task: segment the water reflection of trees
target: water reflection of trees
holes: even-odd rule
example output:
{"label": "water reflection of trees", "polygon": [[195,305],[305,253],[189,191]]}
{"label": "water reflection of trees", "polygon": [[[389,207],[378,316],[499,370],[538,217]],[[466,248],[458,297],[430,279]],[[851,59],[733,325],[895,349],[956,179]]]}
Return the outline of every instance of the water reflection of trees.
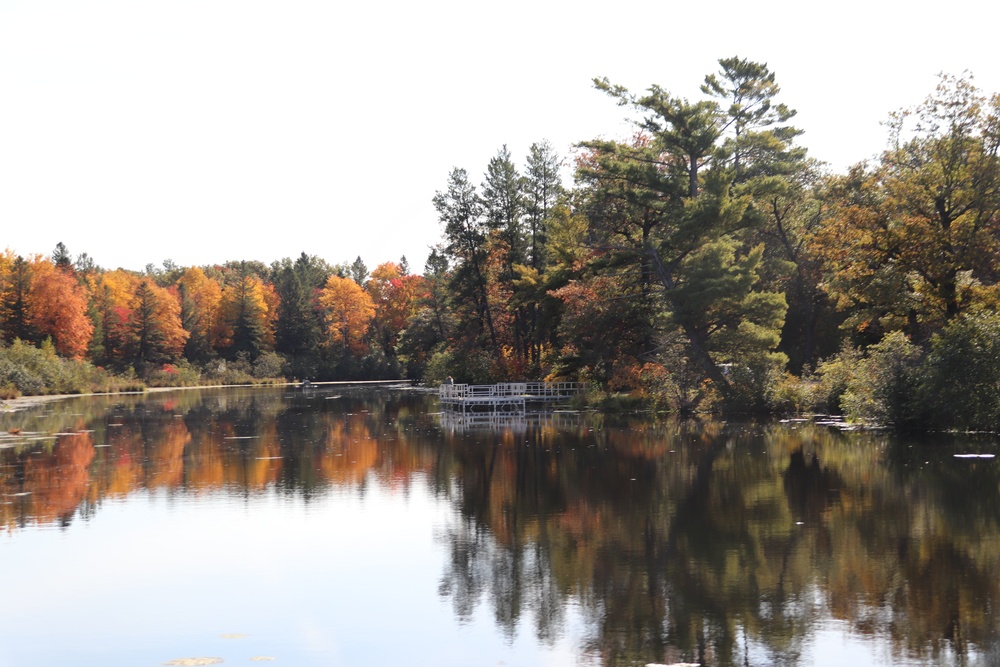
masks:
{"label": "water reflection of trees", "polygon": [[887,637],[896,656],[968,664],[997,641],[998,564],[998,470],[991,461],[956,466],[949,451],[936,450],[940,465],[908,466],[898,455],[911,450],[870,435],[843,437],[810,427],[746,428],[676,424],[604,429],[568,436],[540,431],[511,440],[500,434],[474,442],[462,441],[455,454],[462,477],[461,508],[465,521],[448,534],[451,558],[440,589],[452,597],[458,615],[470,615],[478,602],[487,598],[500,625],[513,634],[522,615],[531,612],[541,638],[552,634],[539,612],[558,622],[567,600],[580,602],[591,628],[588,652],[606,666],[694,660],[709,664],[799,664],[810,636],[828,618],[845,621],[857,636]]}
{"label": "water reflection of trees", "polygon": [[68,523],[77,515],[90,517],[105,499],[123,497],[140,490],[198,493],[220,490],[250,495],[270,489],[303,495],[307,499],[334,486],[362,488],[370,476],[403,487],[417,470],[434,467],[441,454],[427,440],[430,422],[421,398],[356,392],[342,396],[319,392],[294,392],[284,389],[228,389],[68,400],[4,416],[3,430],[15,433],[0,443],[0,524],[11,529],[26,523]]}
{"label": "water reflection of trees", "polygon": [[799,664],[816,630],[831,618],[845,623],[856,636],[884,638],[897,656],[969,665],[998,641],[996,610],[1000,595],[1000,476],[995,460],[955,461],[949,442],[935,442],[931,448],[870,434],[841,435],[806,425],[747,426],[689,422],[619,424],[581,417],[464,429],[436,423],[418,395],[293,393],[279,389],[212,391],[68,401],[4,417],[3,430],[21,431],[23,439],[0,451],[0,524],[12,531],[30,522],[62,525],[97,512],[103,500],[140,491],[255,494],[266,491],[314,497],[336,488],[363,491],[370,482],[404,490],[416,476],[456,507],[458,520],[441,531],[448,558],[439,586],[460,619],[470,619],[484,603],[507,635],[530,631],[545,642],[561,636],[570,605],[580,609],[588,625],[582,659],[609,666],[686,660],[715,665]]}

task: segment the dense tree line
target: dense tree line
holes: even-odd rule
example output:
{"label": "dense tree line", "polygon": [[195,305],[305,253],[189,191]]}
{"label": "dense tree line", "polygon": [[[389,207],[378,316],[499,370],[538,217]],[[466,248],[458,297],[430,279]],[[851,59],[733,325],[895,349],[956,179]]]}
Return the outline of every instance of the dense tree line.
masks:
{"label": "dense tree line", "polygon": [[[183,268],[167,261],[162,268],[148,266],[145,272],[100,269],[83,257],[74,262],[61,242],[50,257],[37,256],[26,259],[9,250],[0,256],[0,332],[6,345],[40,345],[70,360],[91,363],[119,375],[160,382],[186,382],[205,374],[223,374],[227,367],[241,370],[236,376],[318,378],[398,377],[402,374],[394,348],[424,288],[422,277],[404,273],[405,262],[380,264],[370,275],[360,259],[350,265],[334,266],[304,253],[294,261],[286,258],[268,267],[258,262],[238,261],[215,266]],[[17,385],[16,378],[0,376],[0,380]]]}
{"label": "dense tree line", "polygon": [[[774,74],[765,64],[728,57],[703,81],[698,100],[679,97],[656,85],[639,94],[601,78],[594,86],[635,115],[635,133],[626,139],[582,141],[570,166],[546,141],[532,145],[520,168],[505,145],[492,157],[478,185],[465,169],[455,168],[433,199],[444,233],[419,276],[404,261],[384,263],[370,273],[361,260],[336,266],[306,254],[269,265],[242,261],[207,267],[149,266],[143,273],[101,270],[86,254],[73,259],[60,243],[51,257],[0,256],[0,330],[6,342],[50,343],[58,354],[144,377],[170,368],[240,366],[251,373],[317,378],[399,377],[483,382],[532,377],[580,378],[605,391],[632,393],[677,409],[823,407],[896,424],[994,427],[1000,411],[1000,321],[997,316],[1000,227],[1000,97],[983,95],[967,78],[945,77],[923,104],[891,115],[889,148],[877,159],[836,175],[808,157]],[[946,405],[956,386],[973,399]],[[560,177],[566,166],[573,167],[573,188]],[[974,386],[962,381],[969,366],[976,369]]]}

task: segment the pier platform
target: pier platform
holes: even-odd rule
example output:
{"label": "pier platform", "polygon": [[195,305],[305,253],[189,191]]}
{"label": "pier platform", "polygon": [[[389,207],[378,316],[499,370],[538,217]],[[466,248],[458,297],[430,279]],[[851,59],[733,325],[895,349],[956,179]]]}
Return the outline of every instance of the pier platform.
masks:
{"label": "pier platform", "polygon": [[452,384],[443,384],[439,386],[439,398],[443,409],[461,412],[523,413],[531,405],[557,404],[568,400],[582,391],[584,384],[575,382],[518,382],[489,385]]}

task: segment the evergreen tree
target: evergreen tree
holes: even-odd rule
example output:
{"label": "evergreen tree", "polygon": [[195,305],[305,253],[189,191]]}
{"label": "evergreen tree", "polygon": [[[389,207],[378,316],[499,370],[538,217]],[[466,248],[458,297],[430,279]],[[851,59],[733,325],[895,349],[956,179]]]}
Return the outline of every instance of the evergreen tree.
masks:
{"label": "evergreen tree", "polygon": [[[750,159],[744,155],[742,168],[734,165],[744,144],[736,143],[733,169],[714,158],[727,152],[721,116],[713,102],[693,104],[673,98],[657,86],[640,98],[602,79],[596,86],[623,103],[630,103],[645,116],[639,124],[646,132],[629,144],[603,141],[586,142],[590,152],[582,161],[577,175],[587,187],[586,208],[599,248],[600,260],[594,264],[594,271],[613,271],[627,281],[632,279],[636,293],[656,298],[664,317],[650,320],[665,334],[675,330],[684,336],[684,353],[725,398],[744,404],[784,362],[784,357],[774,353],[786,309],[782,294],[761,289],[758,274],[764,247],[740,248],[736,234],[759,220],[751,193],[734,191],[735,177],[743,170],[749,173]],[[741,141],[763,117],[739,112],[737,122]],[[769,157],[755,157],[755,164],[767,164]],[[741,369],[741,377],[724,369]],[[783,142],[775,150],[788,148]]]}
{"label": "evergreen tree", "polygon": [[74,269],[71,257],[65,245],[60,241],[56,246],[51,257],[53,264],[59,269],[72,271]]}
{"label": "evergreen tree", "polygon": [[230,358],[235,358],[244,355],[254,362],[267,348],[268,329],[267,319],[267,306],[263,292],[263,286],[259,278],[253,274],[245,262],[241,262],[235,276],[223,291],[223,303],[222,308],[230,328],[229,344],[226,350]]}
{"label": "evergreen tree", "polygon": [[359,286],[365,283],[369,275],[367,267],[359,255],[350,266],[349,271],[350,276]]}
{"label": "evergreen tree", "polygon": [[302,253],[293,263],[286,259],[274,268],[274,283],[280,300],[276,323],[276,350],[290,358],[294,375],[305,377],[312,377],[318,374],[320,361],[320,345],[322,337],[322,326],[317,298],[318,291],[325,283],[331,273],[329,267],[319,259]]}
{"label": "evergreen tree", "polygon": [[18,339],[28,342],[34,342],[36,335],[30,323],[28,306],[30,298],[31,278],[31,266],[22,256],[18,256],[14,259],[8,278],[5,282],[0,293],[0,325],[2,329],[4,340],[8,342]]}
{"label": "evergreen tree", "polygon": [[722,147],[732,164],[734,185],[743,183],[755,177],[786,174],[797,169],[797,164],[804,156],[804,149],[794,147],[791,142],[803,132],[786,124],[797,112],[774,100],[781,90],[775,80],[775,74],[763,63],[733,57],[719,60],[720,72],[706,76],[702,91],[720,100],[725,118],[722,128],[727,137]]}
{"label": "evergreen tree", "polygon": [[523,194],[526,230],[526,247],[527,264],[538,270],[542,270],[544,263],[548,221],[552,210],[564,194],[564,190],[560,176],[560,158],[550,143],[544,140],[531,145],[526,162],[525,176],[523,182]]}
{"label": "evergreen tree", "polygon": [[452,290],[456,304],[460,310],[460,319],[468,322],[480,336],[484,336],[495,355],[499,359],[499,343],[494,322],[493,307],[489,298],[486,263],[488,258],[487,237],[488,228],[482,215],[483,205],[465,170],[456,168],[450,173],[447,189],[436,193],[433,202],[443,225],[446,243],[445,250],[454,267],[451,279]]}

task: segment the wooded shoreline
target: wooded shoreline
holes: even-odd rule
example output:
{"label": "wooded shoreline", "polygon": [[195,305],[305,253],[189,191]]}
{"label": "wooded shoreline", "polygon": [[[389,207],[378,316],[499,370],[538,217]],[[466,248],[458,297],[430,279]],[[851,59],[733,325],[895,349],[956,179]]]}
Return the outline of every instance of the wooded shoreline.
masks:
{"label": "wooded shoreline", "polygon": [[654,85],[640,94],[600,78],[594,87],[634,114],[635,135],[623,140],[581,140],[574,156],[574,188],[562,183],[563,158],[545,140],[532,146],[521,170],[505,146],[491,160],[478,188],[466,170],[456,167],[432,199],[443,230],[421,274],[411,270],[405,257],[369,269],[361,259],[336,265],[307,253],[271,264],[241,260],[209,266],[148,265],[144,272],[102,269],[85,253],[73,257],[61,242],[49,257],[0,253],[0,396],[259,382],[276,376],[322,380],[373,380],[396,377],[436,384],[451,376],[460,382],[484,384],[530,378],[583,382],[598,400],[680,413],[715,412],[766,413],[833,412],[902,429],[995,429],[1000,421],[1000,128],[1000,95],[981,93],[968,77],[945,76],[924,102],[889,116],[889,147],[877,158],[835,175],[808,156],[776,78],[765,63],[725,57],[699,88],[703,97],[695,102]]}

